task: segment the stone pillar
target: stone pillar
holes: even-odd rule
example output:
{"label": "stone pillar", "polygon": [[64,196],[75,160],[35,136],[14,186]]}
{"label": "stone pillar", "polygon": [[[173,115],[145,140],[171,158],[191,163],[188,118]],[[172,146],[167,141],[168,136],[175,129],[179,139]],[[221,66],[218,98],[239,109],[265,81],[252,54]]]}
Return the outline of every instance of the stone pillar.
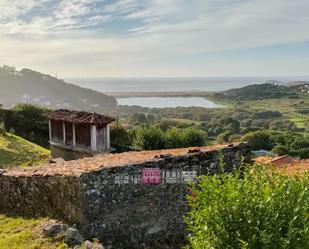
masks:
{"label": "stone pillar", "polygon": [[65,126],[65,122],[63,122],[63,144],[65,144],[66,139]]}
{"label": "stone pillar", "polygon": [[93,151],[97,151],[97,145],[96,140],[97,136],[96,131],[97,133],[96,125],[91,125],[91,150]]}
{"label": "stone pillar", "polygon": [[51,134],[52,134],[51,127],[51,121],[49,118],[49,141],[50,143],[52,139]]}
{"label": "stone pillar", "polygon": [[110,127],[108,124],[106,128],[106,132],[107,140],[106,138],[107,143],[106,147],[108,151],[110,148]]}
{"label": "stone pillar", "polygon": [[76,144],[76,134],[75,129],[75,125],[73,122],[72,126],[73,140],[73,145],[75,148]]}

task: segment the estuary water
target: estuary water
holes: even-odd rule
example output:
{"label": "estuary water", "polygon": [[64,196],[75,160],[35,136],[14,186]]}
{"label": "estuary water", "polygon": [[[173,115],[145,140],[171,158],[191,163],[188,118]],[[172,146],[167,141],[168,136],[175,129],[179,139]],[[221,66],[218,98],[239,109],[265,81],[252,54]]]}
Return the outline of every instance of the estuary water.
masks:
{"label": "estuary water", "polygon": [[193,106],[198,107],[211,108],[215,108],[224,107],[201,97],[132,97],[130,98],[118,98],[117,100],[119,105],[127,105],[131,106],[135,105],[144,107],[153,108],[175,107],[191,107]]}
{"label": "estuary water", "polygon": [[[123,93],[138,93],[179,92],[189,92],[212,91],[222,91],[234,88],[238,88],[252,84],[261,84],[267,82],[284,82],[305,80],[309,80],[309,76],[269,76],[265,77],[204,77],[182,78],[71,78],[65,79],[66,81],[82,87],[88,88],[108,94]],[[179,106],[184,107],[196,106],[208,108],[215,108],[222,107],[213,102],[200,97],[131,97],[129,98],[118,98],[117,100],[119,105],[135,105],[152,108],[175,107]]]}

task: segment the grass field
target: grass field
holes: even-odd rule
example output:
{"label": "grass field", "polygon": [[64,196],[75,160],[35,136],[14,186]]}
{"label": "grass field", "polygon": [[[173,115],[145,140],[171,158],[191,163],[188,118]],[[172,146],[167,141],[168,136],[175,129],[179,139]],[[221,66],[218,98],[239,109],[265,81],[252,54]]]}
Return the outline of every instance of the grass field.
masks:
{"label": "grass field", "polygon": [[43,163],[47,161],[49,157],[49,151],[43,148],[24,139],[13,134],[6,133],[2,133],[0,136],[0,168],[6,168],[16,166],[21,167],[34,166]]}
{"label": "grass field", "polygon": [[241,101],[233,101],[229,100],[223,101],[219,101],[212,99],[214,101],[218,103],[218,104],[222,104],[229,108],[240,107],[247,108],[253,111],[264,111],[269,110],[282,112],[283,117],[279,119],[285,120],[289,120],[295,123],[297,127],[301,128],[305,128],[306,123],[309,123],[309,114],[301,114],[300,111],[309,111],[309,94],[305,95],[299,95],[299,99],[280,98],[282,99],[265,99],[261,100]]}
{"label": "grass field", "polygon": [[61,241],[52,241],[44,237],[41,233],[43,224],[47,222],[47,219],[28,219],[17,217],[8,217],[4,215],[0,215],[0,249],[62,249],[69,248]]}
{"label": "grass field", "polygon": [[254,110],[267,110],[278,111],[282,113],[283,114],[283,118],[291,121],[295,123],[297,127],[302,128],[304,128],[306,123],[309,122],[309,115],[307,114],[302,114],[298,111],[309,110],[309,96],[303,96],[299,99],[271,99],[255,101],[247,101],[245,102],[249,107],[250,108]]}

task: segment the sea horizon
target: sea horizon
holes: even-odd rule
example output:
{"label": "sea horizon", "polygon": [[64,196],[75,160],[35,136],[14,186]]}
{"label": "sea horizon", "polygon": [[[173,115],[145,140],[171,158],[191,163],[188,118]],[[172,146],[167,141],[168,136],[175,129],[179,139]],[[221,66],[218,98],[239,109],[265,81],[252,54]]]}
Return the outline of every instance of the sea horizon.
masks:
{"label": "sea horizon", "polygon": [[293,81],[309,81],[309,76],[233,76],[229,77],[125,77],[110,77],[70,78],[64,78],[65,81],[79,86],[92,89],[101,92],[109,93],[120,92],[184,92],[207,91],[222,91],[234,88],[237,88],[253,84],[262,84],[266,82],[280,82],[285,83]]}

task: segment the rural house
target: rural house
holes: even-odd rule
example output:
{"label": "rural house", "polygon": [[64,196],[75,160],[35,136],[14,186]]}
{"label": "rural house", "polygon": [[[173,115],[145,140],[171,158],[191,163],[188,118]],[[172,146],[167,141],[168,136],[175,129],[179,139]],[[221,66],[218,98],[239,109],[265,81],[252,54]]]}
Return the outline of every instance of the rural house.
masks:
{"label": "rural house", "polygon": [[62,109],[55,111],[48,115],[49,123],[49,137],[51,149],[51,156],[54,158],[62,158],[66,160],[72,160],[89,156],[99,153],[108,152],[110,149],[110,131],[109,124],[116,120],[113,118],[96,113],[92,113],[81,111],[73,111]]}

